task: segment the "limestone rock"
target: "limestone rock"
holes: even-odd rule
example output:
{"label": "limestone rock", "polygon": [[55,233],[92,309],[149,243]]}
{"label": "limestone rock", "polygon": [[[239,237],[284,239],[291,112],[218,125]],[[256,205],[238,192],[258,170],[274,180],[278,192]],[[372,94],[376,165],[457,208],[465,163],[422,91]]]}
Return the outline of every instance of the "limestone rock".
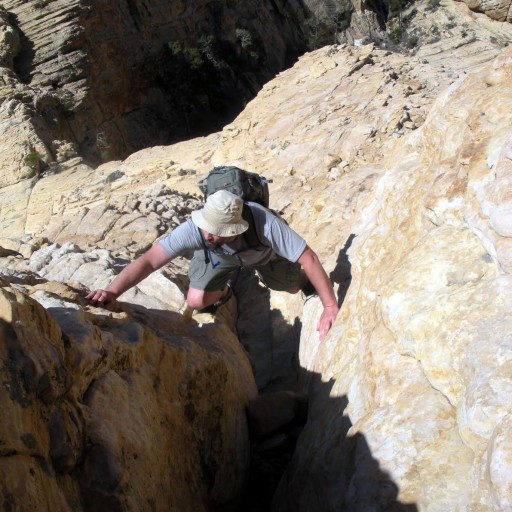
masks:
{"label": "limestone rock", "polygon": [[509,203],[510,153],[510,86],[512,82],[512,54],[509,50],[485,68],[456,83],[437,99],[422,128],[399,141],[385,164],[388,171],[379,181],[353,229],[356,235],[349,250],[352,279],[338,322],[327,342],[317,346],[312,330],[318,310],[311,304],[301,340],[301,364],[311,374],[322,377],[304,382],[312,395],[312,409],[295,458],[274,501],[274,510],[355,510],[406,508],[425,511],[463,510],[467,507],[489,511],[508,510],[510,503],[510,473],[505,477],[510,456],[504,453],[509,428],[511,380],[510,367],[510,271],[499,254],[510,249],[500,244],[506,231],[506,209]]}
{"label": "limestone rock", "polygon": [[[7,457],[2,459],[2,485],[14,497],[12,489],[25,489],[27,509],[52,497],[52,511],[85,503],[89,509],[166,509],[170,500],[186,509],[207,510],[207,498],[220,505],[236,495],[246,467],[245,420],[240,410],[256,392],[248,355],[259,387],[269,392],[295,385],[300,347],[300,392],[309,395],[309,418],[274,503],[275,511],[332,510],[506,511],[510,506],[510,271],[512,263],[508,213],[510,209],[510,95],[512,55],[502,49],[512,38],[512,27],[474,14],[463,4],[448,3],[432,13],[421,3],[408,28],[427,31],[428,41],[405,56],[371,44],[330,46],[304,55],[293,68],[276,76],[222,132],[168,146],[156,146],[94,168],[76,158],[20,175],[26,150],[7,129],[27,117],[33,105],[18,98],[1,104],[13,118],[4,126],[16,157],[6,171],[9,184],[0,189],[4,339],[13,340],[15,364],[3,365],[4,379],[21,399],[33,401],[26,408],[11,398],[10,388],[0,396],[9,419]],[[190,214],[201,203],[196,177],[222,162],[242,166],[271,178],[271,204],[313,246],[334,282],[343,309],[328,338],[319,345],[315,326],[321,311],[320,299],[270,293],[253,280],[257,295],[240,285],[238,333],[247,355],[234,338],[233,317],[197,315],[189,326],[176,320],[187,287],[186,262],[177,261],[122,297],[120,309],[113,313],[87,308],[79,298],[85,288],[104,286],[121,267]],[[40,96],[41,108],[52,109],[52,98]],[[177,485],[171,488],[157,478],[162,474]],[[150,494],[162,502],[144,502]],[[63,134],[52,140],[71,140]],[[154,443],[163,438],[164,450]]]}
{"label": "limestone rock", "polygon": [[20,38],[18,33],[11,25],[8,18],[8,13],[2,6],[0,9],[0,66],[12,69],[14,57],[17,55],[21,48]]}
{"label": "limestone rock", "polygon": [[[49,510],[130,510],[150,508],[165,510],[172,506],[187,510],[235,510],[248,469],[249,443],[244,406],[256,393],[249,363],[232,332],[221,323],[183,324],[181,316],[172,310],[172,284],[168,280],[166,304],[121,305],[117,312],[109,313],[85,306],[82,297],[84,287],[65,285],[43,279],[32,280],[30,273],[18,271],[0,282],[0,353],[3,388],[0,398],[4,418],[0,428],[1,447],[0,486],[4,506],[24,510],[41,508],[42,504]],[[45,258],[37,257],[33,261],[47,275],[66,280],[74,279],[92,286],[99,271],[87,273],[84,268],[95,263],[80,263],[79,270],[72,270],[76,248],[68,247],[68,251],[47,250]],[[54,274],[59,266],[70,274]]]}
{"label": "limestone rock", "polygon": [[[190,130],[205,131],[197,124],[216,123],[210,105],[214,102],[225,118],[232,118],[233,103],[241,104],[244,95],[253,95],[262,84],[288,64],[290,59],[306,49],[302,27],[305,11],[297,4],[283,4],[277,9],[252,1],[242,5],[219,2],[213,9],[209,2],[197,1],[187,6],[150,1],[141,6],[117,1],[103,1],[92,6],[80,0],[8,0],[3,3],[4,12],[3,35],[0,44],[0,62],[9,66],[18,51],[15,63],[16,82],[27,84],[26,101],[36,107],[30,124],[36,125],[42,144],[49,148],[53,140],[66,140],[78,146],[81,156],[94,163],[125,157],[136,150],[190,136]],[[7,14],[16,21],[16,31],[9,23]],[[41,94],[52,101],[36,101]],[[17,30],[24,35],[20,42],[17,38]]]}
{"label": "limestone rock", "polygon": [[512,3],[508,0],[464,0],[464,3],[471,9],[477,12],[482,12],[491,18],[500,21],[512,22]]}

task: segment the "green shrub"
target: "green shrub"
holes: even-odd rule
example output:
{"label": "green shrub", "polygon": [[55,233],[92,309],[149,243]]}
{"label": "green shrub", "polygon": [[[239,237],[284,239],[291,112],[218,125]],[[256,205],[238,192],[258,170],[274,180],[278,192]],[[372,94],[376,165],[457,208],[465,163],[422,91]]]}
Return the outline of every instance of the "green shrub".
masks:
{"label": "green shrub", "polygon": [[186,62],[191,69],[199,69],[204,63],[201,53],[198,47],[183,46],[181,42],[177,41],[170,41],[168,45],[172,55]]}
{"label": "green shrub", "polygon": [[40,165],[40,163],[41,155],[36,151],[32,151],[32,152],[25,156],[24,161],[25,164],[29,167],[33,169],[38,169]]}
{"label": "green shrub", "polygon": [[409,49],[413,49],[414,48],[418,45],[419,39],[417,36],[413,36],[409,38],[407,42],[407,46]]}
{"label": "green shrub", "polygon": [[440,5],[440,0],[428,0],[427,10],[436,10]]}
{"label": "green shrub", "polygon": [[183,48],[181,42],[177,41],[172,41],[168,42],[168,47],[171,52],[172,56],[179,56],[183,53]]}
{"label": "green shrub", "polygon": [[389,39],[393,42],[397,44],[400,43],[405,33],[405,28],[401,26],[400,26],[389,32]]}
{"label": "green shrub", "polygon": [[251,35],[249,31],[245,29],[236,29],[236,32],[235,30],[237,40],[240,41],[242,48],[249,48],[253,44]]}
{"label": "green shrub", "polygon": [[388,18],[393,18],[401,15],[401,13],[406,4],[406,0],[385,0],[385,2],[384,2],[387,6],[389,11]]}
{"label": "green shrub", "polygon": [[60,104],[66,112],[71,112],[76,105],[75,98],[72,92],[64,89],[60,89],[55,92]]}
{"label": "green shrub", "polygon": [[226,63],[218,54],[215,47],[215,41],[214,37],[210,35],[211,36],[201,36],[198,41],[200,50],[202,55],[211,63],[216,70],[226,69],[229,67]]}

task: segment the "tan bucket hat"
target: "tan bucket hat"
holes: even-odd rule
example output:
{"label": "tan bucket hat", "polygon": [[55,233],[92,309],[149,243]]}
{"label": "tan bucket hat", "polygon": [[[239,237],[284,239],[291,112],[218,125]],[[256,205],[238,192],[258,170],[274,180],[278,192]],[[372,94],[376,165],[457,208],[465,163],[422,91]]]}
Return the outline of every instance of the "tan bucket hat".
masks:
{"label": "tan bucket hat", "polygon": [[208,197],[203,208],[192,212],[191,218],[195,225],[213,235],[224,237],[229,237],[241,234],[247,230],[249,226],[247,222],[242,218],[243,200],[234,194],[225,190],[219,190]]}

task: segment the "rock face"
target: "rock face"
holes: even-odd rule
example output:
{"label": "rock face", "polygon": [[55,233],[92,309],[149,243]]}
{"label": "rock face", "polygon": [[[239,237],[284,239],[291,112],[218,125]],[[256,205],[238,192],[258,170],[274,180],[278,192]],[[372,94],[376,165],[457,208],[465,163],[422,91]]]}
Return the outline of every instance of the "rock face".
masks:
{"label": "rock face", "polygon": [[[289,65],[306,49],[333,42],[374,41],[389,44],[385,29],[388,7],[378,2],[373,6],[348,1],[244,2],[242,6],[236,3],[199,1],[187,2],[134,1],[89,3],[81,0],[5,0],[0,15],[1,34],[0,39],[0,127],[3,135],[0,147],[0,188],[39,176],[45,170],[53,171],[63,162],[78,154],[92,164],[123,158],[137,150],[210,132],[229,122],[270,78]],[[510,4],[476,3],[467,5],[496,19],[510,21]],[[430,37],[440,37],[441,33],[413,33],[400,26],[408,45],[422,44]],[[465,27],[459,27],[470,39],[475,35]],[[503,44],[500,36],[494,36],[496,45]]]}
{"label": "rock face", "polygon": [[467,6],[474,11],[483,13],[495,20],[510,22],[512,21],[512,2],[509,0],[496,1],[464,0]]}
{"label": "rock face", "polygon": [[301,364],[318,379],[309,378],[315,405],[295,457],[280,485],[273,511],[398,510],[446,511],[451,510],[509,510],[512,505],[511,408],[511,296],[509,211],[512,164],[511,114],[512,52],[508,51],[482,70],[454,83],[437,99],[422,128],[399,141],[383,162],[386,172],[363,207],[359,222],[351,226],[355,237],[348,252],[353,276],[336,328],[326,343],[316,347],[312,328],[303,331],[301,341]]}
{"label": "rock face", "polygon": [[301,338],[301,363],[322,380],[311,385],[317,403],[292,464],[275,499],[275,510],[425,510],[509,510],[512,504],[512,474],[510,446],[511,361],[510,336],[512,318],[508,310],[511,298],[510,253],[508,222],[511,171],[510,92],[512,54],[510,50],[484,69],[456,83],[437,99],[422,128],[397,143],[383,165],[387,170],[363,208],[360,221],[352,226],[355,237],[348,252],[352,269],[352,281],[336,328],[327,343],[315,347],[311,330]]}
{"label": "rock face", "polygon": [[[139,509],[228,510],[235,506],[248,464],[248,444],[243,407],[257,394],[247,356],[234,336],[233,303],[218,316],[200,315],[187,325],[177,319],[187,284],[186,262],[176,261],[124,296],[121,310],[113,314],[85,306],[78,296],[83,288],[103,287],[122,266],[198,206],[197,175],[228,162],[271,177],[271,203],[316,250],[335,284],[342,310],[328,338],[320,345],[315,328],[321,308],[318,300],[258,290],[265,303],[241,294],[238,329],[260,389],[275,390],[279,383],[309,395],[310,411],[293,458],[274,498],[274,511],[508,511],[511,507],[511,409],[510,224],[512,52],[504,47],[512,38],[512,27],[471,12],[463,3],[448,3],[433,13],[427,4],[419,4],[409,26],[433,36],[406,56],[373,46],[335,45],[304,55],[295,66],[269,82],[236,120],[218,133],[169,146],[156,146],[94,169],[72,158],[39,179],[28,178],[0,190],[2,301],[2,410],[8,411],[0,446],[4,502],[31,510],[34,502],[52,503],[51,510],[135,510]],[[294,335],[300,330],[300,383],[295,389],[291,375],[299,347]],[[290,370],[282,382],[279,365]]]}
{"label": "rock face", "polygon": [[[300,3],[244,2],[242,13],[238,4],[202,1],[186,2],[97,2],[93,4],[78,0],[7,0],[3,5],[2,23],[4,30],[0,44],[2,72],[7,78],[3,85],[2,98],[9,98],[9,119],[15,113],[18,123],[25,122],[27,134],[18,133],[19,141],[26,145],[21,164],[30,155],[26,169],[17,173],[19,179],[58,158],[52,145],[55,141],[66,141],[77,145],[82,156],[95,163],[125,156],[141,148],[177,140],[221,126],[241,109],[243,103],[277,72],[289,65],[306,48],[300,22],[306,15]],[[18,181],[11,178],[3,186]],[[11,120],[8,128],[15,129]]]}
{"label": "rock face", "polygon": [[[72,510],[168,510],[170,506],[178,510],[236,510],[248,466],[248,435],[244,406],[256,394],[251,369],[238,341],[224,321],[214,324],[210,315],[200,329],[196,323],[185,325],[180,315],[170,311],[181,294],[171,281],[153,276],[145,306],[127,305],[114,314],[84,307],[79,285],[67,286],[25,273],[10,277],[12,285],[2,280],[0,291],[0,350],[2,385],[0,396],[4,418],[0,428],[0,491],[4,509],[65,511]],[[107,259],[81,252],[75,247],[63,247],[59,253],[47,251],[47,264],[39,264],[39,273],[70,282],[71,276],[91,285]],[[72,272],[69,257],[66,262],[67,277],[62,266],[66,252],[75,256],[80,275]],[[60,259],[60,276],[56,276],[50,262]],[[139,302],[144,292],[139,290]]]}

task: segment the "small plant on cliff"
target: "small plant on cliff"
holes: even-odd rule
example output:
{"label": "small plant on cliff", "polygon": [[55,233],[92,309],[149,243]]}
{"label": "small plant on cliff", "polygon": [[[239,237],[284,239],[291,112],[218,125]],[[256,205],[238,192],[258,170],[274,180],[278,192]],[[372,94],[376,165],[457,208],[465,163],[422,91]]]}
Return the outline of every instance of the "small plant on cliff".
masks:
{"label": "small plant on cliff", "polygon": [[96,136],[96,145],[101,157],[102,161],[105,162],[109,160],[111,156],[110,151],[111,146],[105,133],[100,131]]}
{"label": "small plant on cliff", "polygon": [[326,3],[322,11],[318,8],[306,24],[306,30],[308,33],[308,47],[311,49],[316,49],[326,45],[339,44],[339,37],[348,26],[347,16],[344,12],[339,10],[339,6],[331,3]]}
{"label": "small plant on cliff", "polygon": [[436,10],[440,5],[440,0],[428,0],[427,10]]}
{"label": "small plant on cliff", "polygon": [[407,42],[407,47],[408,49],[412,49],[418,46],[419,40],[420,39],[416,36],[410,36]]}
{"label": "small plant on cliff", "polygon": [[241,48],[240,57],[243,58],[248,58],[249,62],[256,64],[259,59],[258,53],[255,49],[257,45],[255,44],[251,35],[249,31],[245,29],[241,28],[237,28],[235,32],[236,39],[240,44]]}
{"label": "small plant on cliff", "polygon": [[251,35],[249,31],[245,29],[236,29],[235,34],[236,34],[236,38],[244,49],[249,48],[253,44]]}
{"label": "small plant on cliff", "polygon": [[405,33],[405,29],[401,26],[398,26],[398,27],[394,29],[389,32],[389,39],[393,42],[397,44],[400,43]]}
{"label": "small plant on cliff", "polygon": [[229,67],[226,63],[218,54],[215,47],[215,40],[213,36],[209,35],[210,36],[201,36],[198,41],[201,53],[213,66],[217,70],[227,69]]}
{"label": "small plant on cliff", "polygon": [[62,107],[67,113],[71,113],[76,105],[75,96],[69,91],[64,89],[60,89],[55,92],[55,96],[57,97],[59,102]]}
{"label": "small plant on cliff", "polygon": [[403,27],[402,12],[406,4],[406,0],[386,0],[385,3],[388,8],[388,19],[397,18],[398,20],[398,26],[396,30],[398,31],[398,40],[400,40],[403,34]]}
{"label": "small plant on cliff", "polygon": [[168,45],[170,51],[173,56],[182,59],[189,65],[191,69],[199,69],[204,63],[204,59],[202,58],[201,51],[196,47],[184,46],[181,42],[177,41],[172,41],[168,43]]}
{"label": "small plant on cliff", "polygon": [[40,166],[41,159],[41,155],[37,151],[33,151],[26,155],[24,159],[24,163],[29,167],[34,170],[38,170]]}

